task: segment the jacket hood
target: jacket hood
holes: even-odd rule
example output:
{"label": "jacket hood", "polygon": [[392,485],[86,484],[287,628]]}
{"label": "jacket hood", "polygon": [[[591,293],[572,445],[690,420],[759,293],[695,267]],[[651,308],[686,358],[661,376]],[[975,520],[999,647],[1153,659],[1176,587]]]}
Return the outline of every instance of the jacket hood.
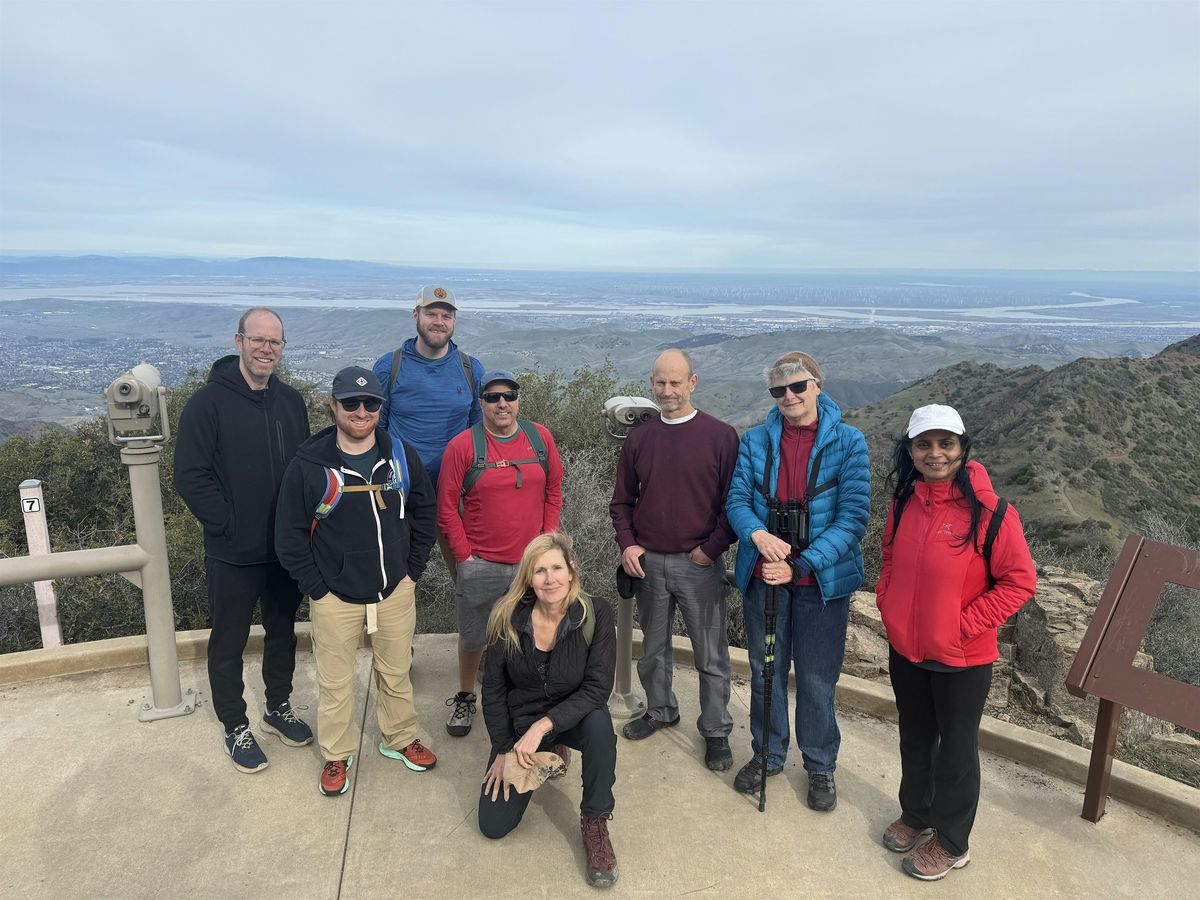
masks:
{"label": "jacket hood", "polygon": [[207,379],[209,383],[219,385],[253,402],[261,403],[265,398],[279,383],[275,374],[269,377],[267,388],[263,390],[254,390],[249,386],[241,372],[240,365],[240,357],[236,354],[231,354],[217,360],[211,368]]}
{"label": "jacket hood", "polygon": [[[296,453],[297,457],[324,467],[340,468],[343,464],[336,442],[337,429],[335,425],[331,425],[312,436],[299,447]],[[389,460],[392,455],[392,442],[390,436],[381,428],[377,427],[375,431],[376,442],[382,457]]]}
{"label": "jacket hood", "polygon": [[[975,460],[969,460],[966,465],[968,477],[977,497],[981,504],[990,510],[994,510],[998,502],[999,498],[993,487],[990,477],[983,465]],[[961,493],[953,482],[927,483],[919,479],[913,487],[918,496],[934,499],[939,498],[949,499],[961,497]]]}

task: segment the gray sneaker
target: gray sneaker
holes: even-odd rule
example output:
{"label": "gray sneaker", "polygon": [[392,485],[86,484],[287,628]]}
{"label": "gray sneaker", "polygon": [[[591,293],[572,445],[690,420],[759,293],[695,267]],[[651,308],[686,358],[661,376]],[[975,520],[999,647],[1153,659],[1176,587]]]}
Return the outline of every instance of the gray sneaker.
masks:
{"label": "gray sneaker", "polygon": [[447,700],[446,705],[453,708],[446,724],[446,731],[452,736],[464,736],[468,735],[472,727],[476,709],[476,695],[472,693],[459,691],[454,697]]}

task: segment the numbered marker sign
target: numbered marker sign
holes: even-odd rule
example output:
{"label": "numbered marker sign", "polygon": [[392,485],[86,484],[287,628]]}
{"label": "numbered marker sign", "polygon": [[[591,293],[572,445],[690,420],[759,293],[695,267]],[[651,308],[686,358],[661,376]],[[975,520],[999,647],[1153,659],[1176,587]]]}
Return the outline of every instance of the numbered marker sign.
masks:
{"label": "numbered marker sign", "polygon": [[28,498],[22,498],[21,501],[24,513],[36,513],[41,511],[41,501],[35,497]]}

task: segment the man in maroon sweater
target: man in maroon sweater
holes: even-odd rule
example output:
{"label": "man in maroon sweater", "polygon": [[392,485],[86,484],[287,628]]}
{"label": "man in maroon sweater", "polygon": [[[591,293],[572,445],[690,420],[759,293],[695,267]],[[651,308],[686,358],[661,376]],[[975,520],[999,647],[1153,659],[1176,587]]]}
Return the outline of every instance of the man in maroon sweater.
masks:
{"label": "man in maroon sweater", "polygon": [[706,742],[705,763],[710,770],[725,771],[733,765],[728,739],[733,723],[728,711],[731,671],[728,644],[726,590],[722,555],[735,539],[726,519],[724,505],[738,453],[738,436],[732,427],[692,407],[690,398],[698,381],[687,353],[673,348],[662,353],[654,363],[650,382],[662,415],[631,432],[622,448],[610,510],[625,572],[638,581],[637,607],[644,638],[638,674],[647,696],[648,713],[623,727],[625,738],[638,741],[679,722],[678,704],[672,689],[671,636],[675,608],[680,610],[691,641],[700,684],[701,713],[696,726]]}

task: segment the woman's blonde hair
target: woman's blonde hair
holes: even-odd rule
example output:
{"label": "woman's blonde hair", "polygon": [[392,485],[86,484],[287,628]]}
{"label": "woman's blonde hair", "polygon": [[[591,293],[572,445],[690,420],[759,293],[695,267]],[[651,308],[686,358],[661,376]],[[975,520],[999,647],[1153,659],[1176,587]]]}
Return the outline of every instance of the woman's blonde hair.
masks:
{"label": "woman's blonde hair", "polygon": [[573,542],[567,534],[560,532],[543,533],[532,540],[524,550],[516,573],[507,591],[495,604],[489,616],[486,632],[488,646],[501,642],[509,655],[519,650],[519,637],[512,623],[513,615],[520,603],[533,598],[532,580],[536,561],[546,553],[555,550],[560,551],[572,577],[565,600],[566,609],[587,597],[582,588],[578,564],[573,553]]}
{"label": "woman's blonde hair", "polygon": [[763,374],[767,384],[771,386],[777,380],[783,382],[796,376],[802,375],[807,376],[815,380],[818,387],[823,387],[823,377],[820,365],[809,354],[799,351],[794,351],[785,354],[775,361],[771,366],[764,369]]}

